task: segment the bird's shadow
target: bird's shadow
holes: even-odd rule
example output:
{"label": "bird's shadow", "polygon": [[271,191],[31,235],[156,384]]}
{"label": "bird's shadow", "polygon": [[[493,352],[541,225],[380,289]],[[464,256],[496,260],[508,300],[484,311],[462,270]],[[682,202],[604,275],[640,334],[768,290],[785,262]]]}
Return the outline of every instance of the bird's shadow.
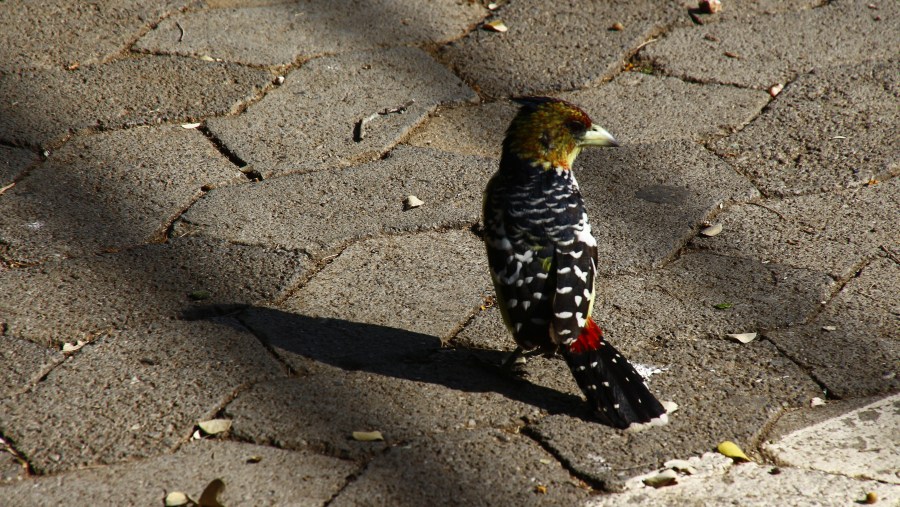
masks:
{"label": "bird's shadow", "polygon": [[238,321],[290,365],[300,369],[306,360],[316,361],[350,371],[364,371],[395,378],[439,385],[452,389],[471,393],[492,392],[552,414],[564,414],[587,421],[595,422],[581,397],[536,384],[506,371],[500,367],[509,352],[443,344],[438,337],[396,328],[339,319],[312,317],[261,306],[211,305],[193,307],[184,311],[181,317],[187,320],[209,319],[223,323]]}

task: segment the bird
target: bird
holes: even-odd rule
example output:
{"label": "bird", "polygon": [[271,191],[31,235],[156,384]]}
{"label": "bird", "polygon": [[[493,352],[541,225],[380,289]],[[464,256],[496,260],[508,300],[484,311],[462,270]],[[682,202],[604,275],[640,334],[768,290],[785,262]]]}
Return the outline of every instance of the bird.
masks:
{"label": "bird", "polygon": [[499,167],[486,186],[483,205],[483,235],[498,309],[517,346],[506,366],[524,351],[538,352],[550,356],[558,352],[563,356],[594,415],[601,422],[620,429],[661,425],[667,422],[666,410],[648,388],[643,378],[620,352],[607,341],[602,330],[591,316],[596,294],[595,285],[598,249],[572,165],[583,148],[620,146],[611,134],[593,122],[583,109],[571,102],[549,97],[517,97],[512,99],[520,106],[505,134]]}

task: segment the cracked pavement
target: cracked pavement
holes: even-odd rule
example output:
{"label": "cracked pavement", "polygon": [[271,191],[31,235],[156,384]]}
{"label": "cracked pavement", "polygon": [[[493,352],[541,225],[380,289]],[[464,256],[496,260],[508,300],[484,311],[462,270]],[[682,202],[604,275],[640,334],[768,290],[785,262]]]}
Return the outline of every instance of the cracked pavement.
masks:
{"label": "cracked pavement", "polygon": [[[260,0],[44,2],[0,2],[0,493],[10,505],[162,505],[167,493],[181,490],[195,500],[214,478],[225,482],[224,505],[623,505],[847,505],[873,492],[888,506],[900,502],[900,225],[900,61],[890,35],[900,33],[900,3],[886,1],[726,0],[721,14],[700,14],[689,1],[503,2],[378,0],[373,2]],[[591,421],[574,381],[560,357],[529,359],[525,378],[509,378],[494,368],[514,346],[494,306],[479,225],[482,190],[498,163],[500,142],[515,109],[507,99],[520,94],[548,94],[576,102],[621,142],[621,148],[583,153],[575,165],[601,251],[595,315],[617,348],[648,372],[651,391],[678,406],[667,426],[629,434]],[[690,460],[694,472],[659,490],[641,482],[674,459]],[[712,452],[723,439],[737,442],[754,462],[739,464]],[[197,423],[216,417],[232,420],[227,433],[196,437]],[[384,441],[356,441],[352,432],[375,430]],[[749,344],[728,339],[733,333],[757,333]],[[483,23],[498,19],[509,31],[486,30]],[[713,223],[723,228],[711,237],[700,232]],[[405,211],[409,194],[425,204]]]}

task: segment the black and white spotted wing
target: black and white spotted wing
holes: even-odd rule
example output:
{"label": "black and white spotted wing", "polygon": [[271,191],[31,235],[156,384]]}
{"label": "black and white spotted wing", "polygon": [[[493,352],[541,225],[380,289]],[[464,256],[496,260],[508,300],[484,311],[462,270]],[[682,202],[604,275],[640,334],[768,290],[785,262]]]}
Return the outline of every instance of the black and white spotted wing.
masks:
{"label": "black and white spotted wing", "polygon": [[568,171],[548,170],[521,184],[513,185],[500,179],[493,180],[489,186],[485,206],[485,230],[489,261],[501,311],[517,343],[526,348],[540,347],[550,349],[576,338],[587,317],[591,303],[596,257],[596,244],[591,237],[577,183]]}

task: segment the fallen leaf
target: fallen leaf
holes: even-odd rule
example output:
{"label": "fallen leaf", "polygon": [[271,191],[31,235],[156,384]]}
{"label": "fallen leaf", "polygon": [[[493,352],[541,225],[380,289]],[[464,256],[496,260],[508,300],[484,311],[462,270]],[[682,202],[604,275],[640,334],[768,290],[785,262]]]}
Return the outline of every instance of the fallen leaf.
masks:
{"label": "fallen leaf", "polygon": [[169,492],[165,498],[165,507],[177,507],[187,505],[189,501],[187,495],[182,492],[175,491],[175,492]]}
{"label": "fallen leaf", "polygon": [[384,437],[380,431],[371,431],[367,432],[363,431],[355,431],[352,433],[352,437],[354,440],[366,442],[373,441],[383,441]]}
{"label": "fallen leaf", "polygon": [[667,486],[677,483],[677,472],[671,469],[667,469],[652,476],[645,478],[642,482],[647,485],[656,488]]}
{"label": "fallen leaf", "polygon": [[232,425],[232,420],[226,419],[214,419],[210,420],[204,421],[198,423],[198,427],[207,435],[215,435],[227,431]]}
{"label": "fallen leaf", "polygon": [[64,343],[62,347],[62,353],[71,353],[76,351],[83,347],[87,343],[81,340],[78,340],[74,343]]}
{"label": "fallen leaf", "polygon": [[736,341],[740,343],[744,344],[748,343],[752,341],[757,337],[757,333],[752,332],[749,333],[726,334],[726,338],[727,337]]}
{"label": "fallen leaf", "polygon": [[202,300],[209,299],[211,295],[209,291],[205,290],[195,290],[188,295],[193,300],[198,301]]}
{"label": "fallen leaf", "polygon": [[424,202],[414,195],[408,195],[404,201],[404,210],[408,210],[422,206]]}
{"label": "fallen leaf", "polygon": [[723,310],[732,308],[735,304],[728,302],[722,302],[724,303],[719,303],[712,306],[716,309]]}
{"label": "fallen leaf", "polygon": [[246,463],[251,464],[255,464],[261,462],[262,458],[261,456],[250,456],[246,461]]}
{"label": "fallen leaf", "polygon": [[220,479],[215,479],[208,484],[201,495],[197,503],[199,507],[225,507],[219,502],[218,497],[225,489],[225,483]]}
{"label": "fallen leaf", "polygon": [[738,445],[730,441],[722,441],[717,447],[718,452],[719,452],[727,457],[731,458],[736,462],[748,462],[750,460],[744,453]]}
{"label": "fallen leaf", "polygon": [[508,28],[503,21],[499,20],[495,20],[484,24],[483,27],[485,30],[498,32],[503,33],[508,31]]}
{"label": "fallen leaf", "polygon": [[206,55],[202,55],[204,56],[200,56],[199,59],[205,61],[215,61],[215,59],[210,56]]}
{"label": "fallen leaf", "polygon": [[539,484],[534,487],[534,492],[538,494],[546,494],[547,492],[547,487]]}
{"label": "fallen leaf", "polygon": [[707,237],[712,237],[717,235],[721,232],[723,228],[722,224],[713,224],[701,230],[700,234]]}

